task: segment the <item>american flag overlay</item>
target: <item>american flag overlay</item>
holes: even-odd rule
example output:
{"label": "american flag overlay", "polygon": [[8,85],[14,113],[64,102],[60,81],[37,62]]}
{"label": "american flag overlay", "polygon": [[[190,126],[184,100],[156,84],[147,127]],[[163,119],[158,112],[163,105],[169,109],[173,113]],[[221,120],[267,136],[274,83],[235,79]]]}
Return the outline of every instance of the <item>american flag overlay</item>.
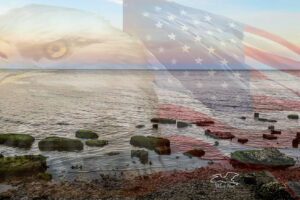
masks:
{"label": "american flag overlay", "polygon": [[[186,7],[166,0],[125,0],[124,5],[124,31],[140,40],[149,56],[151,61],[150,69],[153,69],[156,77],[156,85],[159,100],[158,115],[164,118],[171,118],[195,123],[203,121],[210,121],[210,124],[198,123],[204,130],[209,131],[217,137],[230,140],[232,144],[239,144],[241,149],[245,147],[264,148],[273,147],[292,150],[292,141],[299,129],[289,129],[285,127],[281,129],[281,133],[273,140],[266,139],[263,135],[270,135],[270,130],[259,130],[255,127],[249,127],[238,124],[228,124],[225,118],[229,116],[233,118],[244,115],[252,116],[255,111],[267,116],[269,112],[275,115],[291,111],[300,112],[299,86],[300,48],[284,39],[276,35],[222,16],[197,9]],[[200,145],[205,149],[205,142],[198,139],[184,136],[173,136],[169,138],[174,146],[186,146],[195,147]],[[181,99],[180,95],[190,96],[191,101],[184,104],[176,99]],[[164,95],[172,96],[174,100],[165,100]],[[272,86],[273,90],[266,90],[264,85]],[[247,138],[247,143],[241,143],[241,138]],[[270,120],[267,125],[274,125],[275,121]],[[291,80],[290,82],[284,81],[280,77]],[[198,109],[200,104],[204,109]]]}

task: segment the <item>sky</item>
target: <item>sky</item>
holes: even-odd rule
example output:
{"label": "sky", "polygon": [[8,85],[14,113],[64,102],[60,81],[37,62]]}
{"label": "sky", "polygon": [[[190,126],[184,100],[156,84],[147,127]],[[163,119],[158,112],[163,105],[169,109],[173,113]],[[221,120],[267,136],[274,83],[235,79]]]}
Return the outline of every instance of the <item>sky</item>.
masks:
{"label": "sky", "polygon": [[[211,12],[229,17],[241,22],[244,23],[261,28],[286,38],[300,46],[300,10],[299,12],[300,4],[300,0],[263,0],[265,1],[257,0],[187,0],[169,0],[179,3],[183,5],[201,9]],[[123,21],[122,16],[123,9],[122,6],[122,0],[8,0],[0,0],[0,14],[11,8],[18,7],[28,4],[40,4],[53,5],[65,7],[74,8],[85,10],[98,13],[106,18],[114,26],[121,29]]]}

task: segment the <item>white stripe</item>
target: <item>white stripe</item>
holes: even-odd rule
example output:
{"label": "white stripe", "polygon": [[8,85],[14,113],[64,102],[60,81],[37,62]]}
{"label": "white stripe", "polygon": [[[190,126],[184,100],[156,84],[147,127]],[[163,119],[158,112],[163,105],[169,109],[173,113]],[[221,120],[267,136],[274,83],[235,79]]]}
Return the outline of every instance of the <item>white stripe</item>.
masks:
{"label": "white stripe", "polygon": [[266,38],[262,37],[259,36],[251,33],[245,32],[244,35],[244,39],[243,44],[260,50],[265,52],[273,54],[279,56],[284,57],[300,62],[300,55],[299,55],[282,45]]}

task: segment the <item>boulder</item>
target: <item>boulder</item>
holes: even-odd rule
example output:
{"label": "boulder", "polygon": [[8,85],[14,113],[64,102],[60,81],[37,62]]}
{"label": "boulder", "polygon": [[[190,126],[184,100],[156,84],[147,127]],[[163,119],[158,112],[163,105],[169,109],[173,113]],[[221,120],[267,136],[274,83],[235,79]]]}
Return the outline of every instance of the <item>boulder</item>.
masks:
{"label": "boulder", "polygon": [[162,118],[152,118],[151,121],[153,123],[169,124],[176,124],[176,120],[172,119]]}
{"label": "boulder", "polygon": [[147,136],[149,137],[141,136],[133,136],[132,138],[131,136],[130,144],[134,146],[139,147],[146,148],[150,150],[154,150],[159,154],[169,154],[171,153],[170,146],[170,141],[167,139],[155,137]]}
{"label": "boulder", "polygon": [[88,140],[87,142],[86,140],[86,145],[92,147],[102,147],[108,144],[108,141],[106,140]]}
{"label": "boulder", "polygon": [[242,144],[244,144],[248,142],[248,139],[246,138],[238,138],[238,142]]}
{"label": "boulder", "polygon": [[154,129],[158,129],[158,124],[153,124],[152,127]]}
{"label": "boulder", "polygon": [[52,175],[46,172],[40,172],[37,176],[38,178],[42,180],[49,181],[52,179]]}
{"label": "boulder", "polygon": [[267,134],[263,134],[263,138],[269,140],[276,140],[277,138],[277,136]]}
{"label": "boulder", "polygon": [[12,147],[26,148],[30,148],[32,145],[35,139],[35,138],[29,135],[21,134],[0,134],[0,144],[1,144]]}
{"label": "boulder", "polygon": [[292,144],[293,148],[298,148],[299,142],[300,142],[298,138],[294,138],[296,139],[293,139]]}
{"label": "boulder", "polygon": [[43,151],[78,151],[83,150],[83,144],[80,140],[74,139],[65,138],[57,137],[47,137],[39,142],[38,145],[40,150]]}
{"label": "boulder", "polygon": [[267,129],[271,130],[275,130],[275,126],[273,125],[267,127],[269,128]]}
{"label": "boulder", "polygon": [[281,131],[279,130],[271,130],[271,134],[281,134]]}
{"label": "boulder", "polygon": [[189,123],[180,121],[177,121],[177,128],[184,128],[189,126]]}
{"label": "boulder", "polygon": [[248,119],[244,116],[240,117],[240,119],[244,120]]}
{"label": "boulder", "polygon": [[139,128],[144,128],[146,126],[144,125],[136,125],[136,128],[141,129]]}
{"label": "boulder", "polygon": [[262,199],[267,200],[294,200],[294,199],[290,194],[279,182],[275,181],[267,183],[266,183],[262,185],[259,189],[256,190],[257,195],[261,197]]}
{"label": "boulder", "polygon": [[259,113],[254,113],[254,118],[259,118]]}
{"label": "boulder", "polygon": [[34,175],[40,172],[45,172],[47,168],[46,161],[46,157],[45,157],[41,155],[23,155],[25,156],[5,157],[0,158],[0,177],[22,176],[29,176]]}
{"label": "boulder", "polygon": [[98,137],[98,136],[95,132],[88,130],[80,130],[76,131],[76,136],[77,138],[88,139],[97,139]]}
{"label": "boulder", "polygon": [[206,130],[205,132],[205,136],[206,135],[215,139],[232,139],[236,137],[229,132],[225,132],[219,131],[211,132],[210,130]]}
{"label": "boulder", "polygon": [[112,156],[119,155],[121,153],[119,152],[111,152],[107,153],[108,156]]}
{"label": "boulder", "polygon": [[197,148],[195,149],[193,149],[183,153],[185,155],[191,158],[192,157],[199,157],[199,158],[205,155],[205,151],[201,149]]}
{"label": "boulder", "polygon": [[131,155],[132,159],[134,157],[140,158],[139,159],[142,164],[144,164],[148,163],[148,152],[144,150],[131,150]]}
{"label": "boulder", "polygon": [[198,126],[209,126],[214,124],[215,122],[211,120],[204,120],[202,121],[198,121],[194,123]]}
{"label": "boulder", "polygon": [[231,158],[236,161],[243,163],[250,164],[254,164],[267,166],[274,167],[283,167],[296,165],[294,159],[289,157],[282,153],[277,149],[273,148],[267,148],[269,149],[259,150],[253,150],[237,151],[231,154]]}
{"label": "boulder", "polygon": [[299,115],[295,114],[291,114],[287,116],[289,119],[299,119]]}

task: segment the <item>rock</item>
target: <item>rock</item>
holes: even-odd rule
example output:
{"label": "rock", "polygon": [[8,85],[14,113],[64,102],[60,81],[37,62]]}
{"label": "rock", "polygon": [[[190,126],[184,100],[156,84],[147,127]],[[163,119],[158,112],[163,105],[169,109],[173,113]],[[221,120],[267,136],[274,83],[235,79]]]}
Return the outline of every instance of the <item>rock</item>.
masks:
{"label": "rock", "polygon": [[121,153],[119,152],[111,152],[107,153],[108,156],[112,156],[119,155]]}
{"label": "rock", "polygon": [[210,130],[206,130],[205,132],[205,136],[206,135],[215,139],[232,139],[236,136],[233,135],[229,132],[220,132],[222,131],[211,132]]}
{"label": "rock", "polygon": [[172,119],[160,118],[152,118],[151,121],[153,123],[169,124],[176,124],[176,120]]}
{"label": "rock", "polygon": [[209,126],[215,123],[214,122],[214,121],[209,120],[205,120],[203,121],[197,121],[195,124],[198,126]]}
{"label": "rock", "polygon": [[0,158],[0,177],[4,177],[19,176],[30,176],[40,172],[44,172],[47,168],[46,161],[46,157],[45,157],[41,155],[23,155],[25,156],[5,157]]}
{"label": "rock", "polygon": [[269,128],[267,129],[271,130],[275,130],[275,126],[273,125],[267,127]]}
{"label": "rock", "polygon": [[132,159],[134,157],[140,158],[139,159],[142,164],[144,164],[148,163],[148,152],[144,150],[131,150],[131,155]]}
{"label": "rock", "polygon": [[88,140],[87,142],[86,140],[86,145],[92,147],[102,147],[108,144],[108,141],[106,140]]}
{"label": "rock", "polygon": [[153,124],[152,127],[154,129],[158,129],[158,124]]}
{"label": "rock", "polygon": [[295,114],[291,114],[287,116],[289,119],[299,119],[299,115]]}
{"label": "rock", "polygon": [[76,131],[76,136],[77,138],[88,139],[97,139],[98,137],[98,136],[95,132],[88,130],[80,130]]}
{"label": "rock", "polygon": [[238,142],[242,144],[244,144],[248,142],[248,139],[246,138],[238,138]]}
{"label": "rock", "polygon": [[83,150],[83,143],[79,140],[66,138],[56,137],[47,137],[39,142],[38,145],[40,150],[43,151],[78,151]]}
{"label": "rock", "polygon": [[0,156],[0,158],[3,158],[4,157],[1,153]]}
{"label": "rock", "polygon": [[295,138],[294,140],[293,138],[292,144],[293,148],[298,148],[299,143],[299,139]]}
{"label": "rock", "polygon": [[137,125],[136,128],[141,129],[139,128],[144,128],[146,126],[144,125]]}
{"label": "rock", "polygon": [[254,118],[259,118],[259,113],[254,113]]}
{"label": "rock", "polygon": [[271,130],[271,134],[281,134],[281,131],[279,130]]}
{"label": "rock", "polygon": [[0,144],[1,144],[12,147],[26,148],[30,148],[32,145],[35,139],[35,138],[29,135],[21,134],[0,134]]}
{"label": "rock", "polygon": [[189,123],[183,122],[181,121],[177,121],[177,128],[184,128],[189,126]]}
{"label": "rock", "polygon": [[215,141],[214,146],[219,146],[219,142],[217,141]]}
{"label": "rock", "polygon": [[264,118],[258,118],[258,121],[267,122],[268,122],[268,119]]}
{"label": "rock", "polygon": [[199,158],[205,155],[205,151],[201,149],[197,148],[199,149],[193,149],[183,153],[185,155],[191,158],[192,157],[199,157]]}
{"label": "rock", "polygon": [[248,119],[244,116],[240,117],[240,119],[244,120]]}
{"label": "rock", "polygon": [[263,134],[263,137],[264,139],[273,140],[277,139],[277,136],[267,134]]}
{"label": "rock", "polygon": [[294,159],[289,157],[282,153],[277,149],[273,148],[268,148],[270,149],[258,150],[253,150],[237,151],[231,154],[232,159],[242,163],[251,164],[255,164],[273,167],[277,167],[279,166],[283,167],[296,165]]}
{"label": "rock", "polygon": [[52,175],[46,172],[42,172],[37,175],[38,178],[43,180],[50,181],[52,179]]}
{"label": "rock", "polygon": [[292,200],[294,199],[289,193],[279,182],[274,181],[272,182],[266,183],[264,184],[256,191],[258,196],[262,197],[265,200]]}
{"label": "rock", "polygon": [[296,138],[300,140],[300,132],[297,132],[296,134]]}
{"label": "rock", "polygon": [[154,150],[159,154],[170,154],[170,141],[167,139],[155,137],[147,136],[149,137],[141,136],[133,136],[132,138],[131,136],[130,144],[137,147],[141,147],[146,148],[150,150]]}

